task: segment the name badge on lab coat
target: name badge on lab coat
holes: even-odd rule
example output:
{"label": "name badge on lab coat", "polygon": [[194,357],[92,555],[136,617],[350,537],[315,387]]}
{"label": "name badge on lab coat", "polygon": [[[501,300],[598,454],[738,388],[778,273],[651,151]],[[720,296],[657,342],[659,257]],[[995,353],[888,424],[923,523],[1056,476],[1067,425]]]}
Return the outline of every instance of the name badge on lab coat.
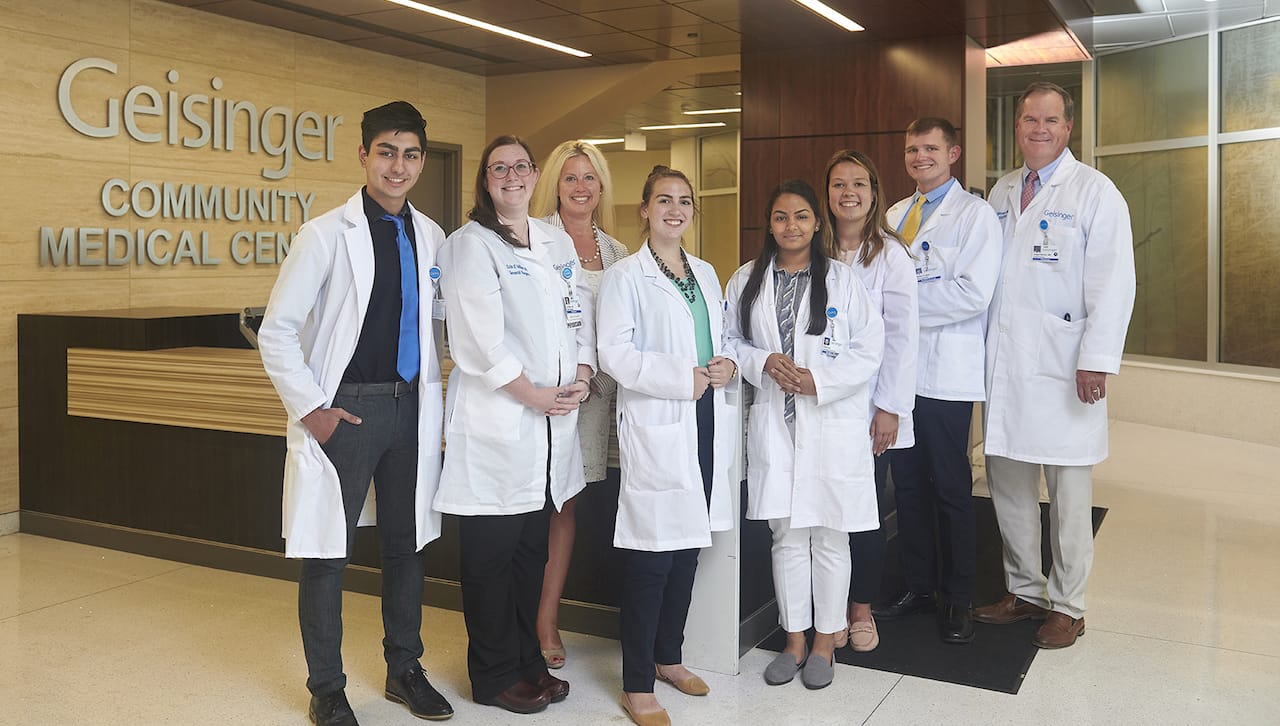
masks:
{"label": "name badge on lab coat", "polygon": [[828,319],[828,328],[825,335],[823,336],[821,354],[828,358],[835,359],[839,354],[839,346],[835,334],[835,320],[838,315],[838,310],[834,307],[828,307],[826,310],[826,316]]}
{"label": "name badge on lab coat", "polygon": [[[445,320],[446,314],[446,305],[444,300],[440,297],[435,297],[432,301],[432,319],[441,321]],[[438,266],[433,265],[429,270],[428,274],[435,288],[438,289],[442,272]]]}
{"label": "name badge on lab coat", "polygon": [[931,259],[931,244],[927,241],[922,242],[923,259],[917,262],[915,270],[918,283],[925,283],[935,281],[941,279],[942,275],[941,265],[935,260]]}
{"label": "name badge on lab coat", "polygon": [[1056,242],[1051,240],[1048,233],[1048,229],[1049,225],[1047,221],[1042,219],[1039,224],[1042,238],[1032,245],[1032,260],[1038,262],[1057,263],[1060,259],[1060,249]]}
{"label": "name badge on lab coat", "polygon": [[581,304],[577,295],[572,286],[573,270],[571,266],[564,266],[561,273],[567,287],[566,295],[562,299],[564,305],[566,324],[569,329],[575,330],[583,326],[583,314]]}

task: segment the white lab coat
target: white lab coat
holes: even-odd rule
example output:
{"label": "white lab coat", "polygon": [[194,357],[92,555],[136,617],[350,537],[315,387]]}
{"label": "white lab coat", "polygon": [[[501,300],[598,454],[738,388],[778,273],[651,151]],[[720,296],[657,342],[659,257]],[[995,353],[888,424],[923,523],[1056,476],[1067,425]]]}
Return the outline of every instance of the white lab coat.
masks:
{"label": "white lab coat", "polygon": [[[986,398],[984,377],[986,316],[999,272],[1002,243],[1001,232],[994,210],[985,201],[967,192],[959,182],[955,182],[920,228],[911,246],[918,284],[918,310],[920,330],[916,392],[920,396],[947,401],[982,401]],[[909,197],[892,206],[887,212],[888,224],[897,229],[910,208],[913,198]]]}
{"label": "white lab coat", "polygon": [[[342,205],[302,225],[280,269],[257,337],[263,364],[288,414],[287,445],[283,494],[283,529],[287,557],[337,558],[346,556],[346,521],[337,470],[300,419],[317,408],[330,406],[359,339],[373,284],[374,258],[371,235],[360,192]],[[418,434],[420,449],[414,502],[418,550],[440,535],[440,514],[430,507],[439,479],[442,400],[439,363],[431,324],[433,289],[429,271],[445,238],[437,223],[411,208],[416,245],[419,288],[419,345],[423,353],[418,392],[419,407]],[[358,524],[374,525],[373,490],[371,486]]]}
{"label": "white lab coat", "polygon": [[[446,305],[449,349],[455,367],[450,376],[445,426],[447,451],[435,506],[441,512],[463,515],[504,515],[535,511],[544,507],[550,457],[550,490],[556,510],[585,486],[577,428],[577,412],[549,417],[522,404],[501,388],[524,373],[535,387],[567,386],[574,382],[579,363],[596,368],[592,294],[584,279],[571,239],[563,230],[529,217],[530,247],[514,247],[480,224],[472,221],[451,234],[441,251],[442,289]],[[582,325],[574,330],[568,324],[564,299],[571,289],[577,293],[582,312]]]}
{"label": "white lab coat", "polygon": [[[1031,463],[1074,466],[1093,465],[1105,459],[1108,453],[1106,398],[1092,406],[1078,401],[1075,377],[1077,369],[1118,374],[1135,292],[1135,275],[1130,218],[1126,203],[1114,184],[1103,174],[1077,161],[1068,150],[1049,180],[1023,212],[1019,210],[1024,168],[1002,177],[993,188],[990,199],[1003,228],[1003,263],[988,321],[986,371],[987,388],[985,453]],[[1060,262],[1032,261],[1032,247],[1047,236],[1060,247]]]}
{"label": "white lab coat", "polygon": [[[869,423],[869,381],[879,367],[884,345],[884,322],[851,268],[836,260],[829,260],[825,284],[828,292],[827,311],[836,311],[820,335],[808,335],[810,294],[822,280],[811,280],[796,317],[793,361],[812,372],[817,396],[795,395],[794,441],[784,418],[784,392],[763,369],[769,354],[782,351],[776,308],[772,260],[751,310],[750,342],[744,337],[739,312],[740,301],[755,262],[742,266],[729,281],[726,335],[730,352],[740,363],[741,376],[757,390],[748,417],[747,447],[748,519],[764,520],[790,518],[791,528],[824,527],[847,532],[877,529],[880,525],[871,448],[851,444],[866,440]],[[832,337],[832,348],[824,347],[825,337]]]}
{"label": "white lab coat", "polygon": [[[604,271],[597,314],[599,357],[602,369],[617,381],[617,409],[621,478],[614,546],[640,551],[670,551],[711,546],[711,532],[731,530],[736,520],[732,499],[730,473],[741,432],[736,413],[736,380],[714,392],[714,466],[712,496],[708,509],[698,457],[696,407],[693,396],[693,370],[698,364],[694,319],[686,301],[657,266],[647,242],[636,252]],[[720,284],[711,264],[689,255],[689,261],[707,307],[714,355],[728,356],[724,346],[724,307]]]}
{"label": "white lab coat", "polygon": [[849,264],[865,286],[874,309],[881,312],[885,337],[883,358],[879,370],[869,383],[871,394],[871,413],[876,407],[899,416],[899,430],[893,450],[914,447],[914,429],[912,419],[915,397],[919,333],[917,286],[913,262],[907,250],[895,240],[889,238],[881,252],[867,268],[855,260],[858,252],[846,253],[841,259]]}

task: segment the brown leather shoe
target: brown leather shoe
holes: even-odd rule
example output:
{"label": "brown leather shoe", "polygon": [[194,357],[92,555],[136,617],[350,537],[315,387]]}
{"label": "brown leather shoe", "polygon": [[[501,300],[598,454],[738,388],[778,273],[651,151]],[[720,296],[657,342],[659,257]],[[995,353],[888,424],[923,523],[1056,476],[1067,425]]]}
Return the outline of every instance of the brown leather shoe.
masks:
{"label": "brown leather shoe", "polygon": [[1021,599],[1010,593],[1006,593],[1004,597],[995,603],[974,609],[973,614],[973,619],[979,622],[991,624],[1008,624],[1028,619],[1043,619],[1048,615],[1048,611],[1041,607]]}
{"label": "brown leather shoe", "polygon": [[545,710],[550,700],[550,696],[546,690],[523,680],[519,680],[502,692],[492,697],[485,699],[475,699],[478,704],[496,706],[512,712],[524,714],[539,712]]}
{"label": "brown leather shoe", "polygon": [[1038,629],[1033,641],[1036,646],[1045,649],[1058,649],[1068,647],[1074,644],[1078,637],[1084,633],[1085,623],[1083,618],[1074,619],[1064,613],[1053,611],[1048,614],[1046,622]]}
{"label": "brown leather shoe", "polygon": [[555,677],[547,673],[538,678],[534,685],[545,690],[549,697],[551,703],[558,703],[563,701],[569,695],[570,689],[570,684],[566,681]]}

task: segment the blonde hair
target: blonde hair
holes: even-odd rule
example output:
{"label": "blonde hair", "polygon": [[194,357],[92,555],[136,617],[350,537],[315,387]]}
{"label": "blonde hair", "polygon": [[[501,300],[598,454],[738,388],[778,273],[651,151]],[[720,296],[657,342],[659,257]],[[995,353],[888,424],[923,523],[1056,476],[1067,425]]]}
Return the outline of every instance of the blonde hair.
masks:
{"label": "blonde hair", "polygon": [[614,216],[611,175],[604,154],[595,146],[585,141],[571,140],[560,144],[552,151],[543,167],[543,173],[535,186],[530,203],[530,215],[536,217],[545,217],[559,210],[558,187],[566,162],[576,156],[585,156],[595,169],[601,188],[599,199],[592,216],[596,226],[607,233],[611,233],[614,227]]}

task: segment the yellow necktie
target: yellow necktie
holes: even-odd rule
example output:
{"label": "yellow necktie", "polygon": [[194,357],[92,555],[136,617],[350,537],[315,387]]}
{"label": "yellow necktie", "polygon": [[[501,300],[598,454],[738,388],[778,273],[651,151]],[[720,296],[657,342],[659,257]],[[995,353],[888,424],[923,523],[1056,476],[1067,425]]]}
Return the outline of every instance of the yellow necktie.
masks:
{"label": "yellow necktie", "polygon": [[907,214],[901,233],[904,239],[909,243],[913,242],[920,228],[922,221],[922,208],[927,199],[925,195],[920,195]]}

